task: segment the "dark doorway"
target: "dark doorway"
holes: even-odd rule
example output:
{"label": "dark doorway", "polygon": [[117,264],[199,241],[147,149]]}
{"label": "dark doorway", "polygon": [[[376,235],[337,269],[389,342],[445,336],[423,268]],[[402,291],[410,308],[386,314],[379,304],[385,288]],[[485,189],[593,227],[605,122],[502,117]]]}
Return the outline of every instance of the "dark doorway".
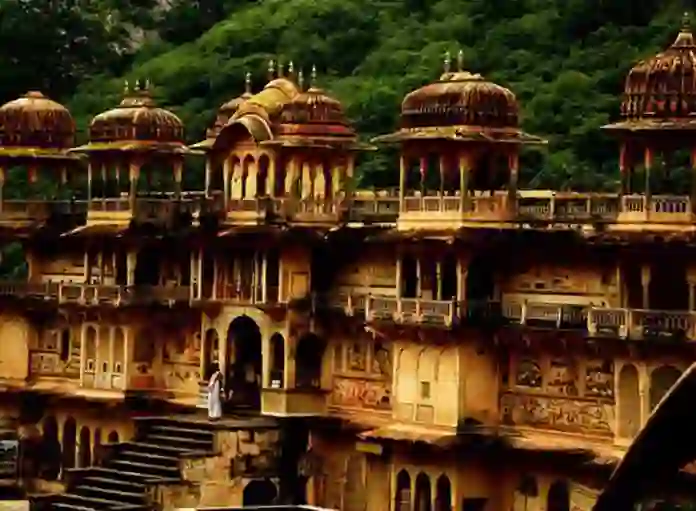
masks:
{"label": "dark doorway", "polygon": [[253,319],[245,315],[235,318],[230,324],[227,334],[227,349],[226,353],[228,373],[225,379],[226,393],[228,397],[227,406],[250,408],[256,410],[260,409],[260,394],[262,370],[262,357],[261,334],[259,327]]}

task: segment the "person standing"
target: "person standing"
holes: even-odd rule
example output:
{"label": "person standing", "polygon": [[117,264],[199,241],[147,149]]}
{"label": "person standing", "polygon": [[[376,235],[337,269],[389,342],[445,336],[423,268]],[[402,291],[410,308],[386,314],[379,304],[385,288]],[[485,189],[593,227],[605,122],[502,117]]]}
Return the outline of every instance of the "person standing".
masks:
{"label": "person standing", "polygon": [[214,363],[212,368],[213,372],[208,383],[208,415],[210,420],[216,420],[221,418],[222,412],[222,381],[223,377],[218,364]]}

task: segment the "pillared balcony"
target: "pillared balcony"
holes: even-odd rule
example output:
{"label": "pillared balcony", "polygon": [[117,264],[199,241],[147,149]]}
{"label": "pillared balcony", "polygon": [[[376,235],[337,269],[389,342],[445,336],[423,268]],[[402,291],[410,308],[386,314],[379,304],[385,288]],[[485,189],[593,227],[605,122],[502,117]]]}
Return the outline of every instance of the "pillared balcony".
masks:
{"label": "pillared balcony", "polygon": [[464,302],[376,296],[359,293],[340,293],[329,297],[315,298],[317,304],[324,304],[349,316],[363,318],[368,322],[392,322],[397,324],[451,328],[459,325],[486,322],[499,325],[517,325],[532,328],[579,330],[592,337],[616,337],[625,339],[653,341],[696,341],[696,311],[667,311],[619,308],[594,307],[575,304],[528,301],[524,302]]}
{"label": "pillared balcony", "polygon": [[72,283],[47,282],[43,283],[19,282],[1,282],[0,287],[0,297],[19,299],[31,299],[54,302],[58,304],[90,307],[103,306],[128,306],[158,304],[165,305],[172,305],[176,303],[187,303],[190,299],[190,288],[185,286],[168,287],[164,286],[130,286]]}

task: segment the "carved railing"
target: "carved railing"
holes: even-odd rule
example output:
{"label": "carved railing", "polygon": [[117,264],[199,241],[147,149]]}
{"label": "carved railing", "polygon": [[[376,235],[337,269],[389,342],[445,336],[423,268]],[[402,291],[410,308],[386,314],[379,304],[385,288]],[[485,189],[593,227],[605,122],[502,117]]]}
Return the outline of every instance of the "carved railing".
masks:
{"label": "carved railing", "polygon": [[48,199],[46,200],[3,200],[0,204],[0,220],[30,220],[38,222],[46,220],[54,215],[84,214],[87,208],[87,204],[85,201]]}
{"label": "carved railing", "polygon": [[395,222],[399,214],[399,198],[395,196],[387,196],[387,197],[353,198],[348,207],[348,217],[349,221],[358,222]]}
{"label": "carved railing", "polygon": [[400,323],[446,326],[451,326],[458,320],[458,304],[455,300],[449,301],[390,297],[368,296],[365,305],[365,315],[367,321],[390,320]]}
{"label": "carved railing", "polygon": [[23,298],[33,298],[47,300],[54,300],[62,304],[76,304],[86,306],[110,305],[115,306],[125,305],[170,304],[190,301],[190,288],[186,286],[169,287],[165,286],[128,286],[75,283],[59,283],[1,282],[0,287],[0,296]]}
{"label": "carved railing", "polygon": [[588,311],[588,331],[595,336],[609,335],[640,340],[657,340],[661,339],[676,340],[696,340],[696,312],[684,311],[666,311],[635,309],[611,309],[593,308]]}
{"label": "carved railing", "polygon": [[489,196],[466,197],[456,196],[409,196],[404,198],[402,213],[457,213],[464,218],[485,219],[496,217],[502,219],[529,222],[537,221],[550,223],[621,222],[644,222],[648,221],[684,223],[692,221],[693,206],[689,196],[654,195],[649,198],[644,195],[625,195],[597,193],[549,192],[528,192],[520,191],[514,202],[510,203],[506,192],[497,192]]}

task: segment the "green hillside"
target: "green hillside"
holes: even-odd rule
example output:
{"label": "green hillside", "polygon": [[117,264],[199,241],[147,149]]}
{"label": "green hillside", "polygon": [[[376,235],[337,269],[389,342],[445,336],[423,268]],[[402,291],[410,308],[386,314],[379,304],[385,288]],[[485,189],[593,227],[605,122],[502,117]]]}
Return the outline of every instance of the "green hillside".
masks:
{"label": "green hillside", "polygon": [[[526,155],[523,176],[535,186],[580,187],[611,185],[616,169],[616,145],[597,129],[616,114],[624,75],[637,59],[652,55],[672,42],[679,28],[682,12],[692,8],[691,2],[604,0],[225,0],[172,1],[172,7],[158,12],[156,0],[135,2],[137,10],[123,0],[90,1],[91,10],[59,7],[63,2],[50,2],[55,13],[41,14],[59,28],[45,36],[25,5],[46,6],[45,0],[6,0],[0,10],[0,68],[5,77],[0,93],[7,100],[35,86],[68,103],[83,133],[90,116],[117,103],[125,80],[148,79],[155,85],[155,95],[184,119],[190,142],[202,138],[220,103],[242,92],[244,72],[253,72],[255,89],[264,85],[268,58],[294,61],[296,68],[318,67],[320,84],[344,103],[348,115],[365,138],[391,130],[396,125],[400,101],[406,92],[439,76],[444,52],[464,49],[465,67],[513,89],[522,104],[524,129],[550,138],[548,151]],[[382,151],[362,161],[363,185],[395,184],[394,160]],[[124,26],[135,27],[143,33],[144,43],[135,45]],[[51,44],[60,46],[61,36],[73,41],[52,52]],[[39,41],[42,51],[31,50]],[[70,36],[61,35],[62,25]]]}

